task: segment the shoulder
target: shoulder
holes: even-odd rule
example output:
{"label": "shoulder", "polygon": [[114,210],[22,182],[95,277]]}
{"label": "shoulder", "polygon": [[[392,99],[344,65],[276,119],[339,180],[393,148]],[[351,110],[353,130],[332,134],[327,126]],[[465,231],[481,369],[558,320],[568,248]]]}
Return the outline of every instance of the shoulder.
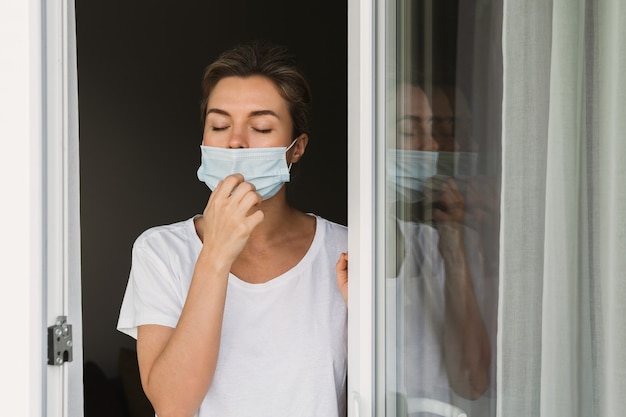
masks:
{"label": "shoulder", "polygon": [[196,240],[200,241],[195,232],[194,221],[195,216],[189,219],[169,224],[156,226],[149,228],[139,235],[135,241],[133,247],[134,251],[139,250],[143,251],[158,252],[165,250],[170,250],[179,247],[185,247],[194,246]]}
{"label": "shoulder", "polygon": [[317,220],[317,233],[326,247],[333,247],[342,252],[347,251],[348,237],[348,228],[345,226],[316,215],[312,214]]}
{"label": "shoulder", "polygon": [[397,220],[399,228],[407,241],[413,242],[417,242],[421,245],[430,245],[438,243],[439,235],[438,231],[434,226],[427,224],[418,222]]}
{"label": "shoulder", "polygon": [[310,214],[317,219],[318,225],[321,229],[323,229],[328,233],[343,235],[347,236],[348,228],[344,225],[331,221],[315,214]]}

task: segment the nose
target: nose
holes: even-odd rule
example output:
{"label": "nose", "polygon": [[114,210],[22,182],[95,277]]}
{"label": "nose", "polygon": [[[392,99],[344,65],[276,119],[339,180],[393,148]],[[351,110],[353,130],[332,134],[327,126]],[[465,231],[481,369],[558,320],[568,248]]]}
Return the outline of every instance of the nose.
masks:
{"label": "nose", "polygon": [[438,151],[439,149],[439,145],[434,139],[431,133],[428,133],[422,136],[422,142],[420,145],[420,150],[427,151]]}
{"label": "nose", "polygon": [[239,127],[233,126],[231,130],[231,134],[229,135],[228,142],[228,148],[234,149],[237,148],[245,148],[249,147],[248,144],[248,140],[245,129]]}

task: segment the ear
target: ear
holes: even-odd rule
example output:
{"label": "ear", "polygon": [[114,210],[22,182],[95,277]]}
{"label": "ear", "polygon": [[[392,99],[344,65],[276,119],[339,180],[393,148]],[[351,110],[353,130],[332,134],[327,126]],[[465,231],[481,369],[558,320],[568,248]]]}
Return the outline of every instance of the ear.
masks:
{"label": "ear", "polygon": [[297,163],[302,157],[306,149],[308,142],[308,135],[304,133],[298,136],[297,140],[292,149],[291,163]]}

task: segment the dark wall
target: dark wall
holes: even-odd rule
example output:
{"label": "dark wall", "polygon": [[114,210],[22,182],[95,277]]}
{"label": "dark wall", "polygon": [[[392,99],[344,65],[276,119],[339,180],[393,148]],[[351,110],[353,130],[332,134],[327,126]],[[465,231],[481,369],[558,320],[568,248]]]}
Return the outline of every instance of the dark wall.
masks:
{"label": "dark wall", "polygon": [[195,177],[200,159],[201,126],[199,114],[200,82],[203,69],[222,51],[242,41],[254,39],[268,39],[288,46],[309,78],[313,92],[313,127],[299,180],[290,197],[297,208],[346,224],[347,206],[347,1],[325,0],[298,2],[290,0],[258,1],[192,1],[180,2],[145,0],[103,2],[76,0],[79,88],[84,356],[86,361],[95,361],[109,377],[116,374],[120,347],[134,348],[134,341],[114,330],[130,267],[132,241],[146,228],[185,219],[202,212],[208,196],[208,188]]}

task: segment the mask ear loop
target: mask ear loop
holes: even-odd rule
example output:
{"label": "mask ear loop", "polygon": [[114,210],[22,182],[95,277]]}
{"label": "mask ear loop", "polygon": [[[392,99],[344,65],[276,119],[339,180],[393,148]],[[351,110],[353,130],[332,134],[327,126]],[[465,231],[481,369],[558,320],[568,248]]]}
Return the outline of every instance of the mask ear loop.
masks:
{"label": "mask ear loop", "polygon": [[[299,138],[300,137],[298,137],[294,139],[290,145],[286,148],[285,153],[286,153],[292,148]],[[292,166],[292,162],[290,162],[288,166],[288,171],[290,172]]]}

